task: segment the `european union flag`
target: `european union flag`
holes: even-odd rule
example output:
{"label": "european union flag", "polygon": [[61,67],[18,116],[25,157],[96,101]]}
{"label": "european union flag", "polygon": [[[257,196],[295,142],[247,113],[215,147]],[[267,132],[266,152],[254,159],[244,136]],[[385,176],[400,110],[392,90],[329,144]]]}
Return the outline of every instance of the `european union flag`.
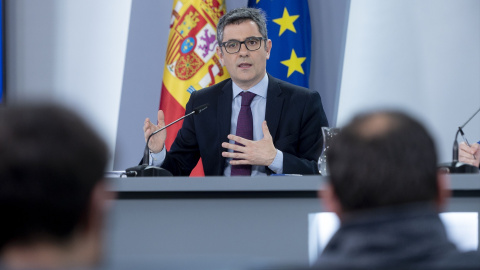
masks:
{"label": "european union flag", "polygon": [[267,71],[275,77],[300,86],[309,87],[309,82],[311,47],[311,30],[308,4],[308,0],[249,0],[248,5],[250,7],[260,8],[266,12],[268,36],[272,41],[272,51],[270,58],[267,62]]}

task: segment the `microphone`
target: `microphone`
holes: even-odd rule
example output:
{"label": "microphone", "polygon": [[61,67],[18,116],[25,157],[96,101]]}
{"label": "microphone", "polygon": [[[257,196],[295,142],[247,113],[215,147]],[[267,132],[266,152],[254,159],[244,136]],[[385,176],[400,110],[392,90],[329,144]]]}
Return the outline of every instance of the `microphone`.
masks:
{"label": "microphone", "polygon": [[151,137],[156,134],[179,121],[191,115],[200,113],[207,108],[209,104],[203,104],[193,109],[192,112],[191,112],[163,127],[153,132],[150,135],[147,140],[144,152],[143,160],[143,164],[141,165],[148,165],[149,155],[149,151],[148,144]]}
{"label": "microphone", "polygon": [[453,145],[452,158],[452,162],[450,163],[441,164],[439,167],[441,170],[447,173],[478,173],[479,169],[478,167],[463,163],[458,161],[458,134],[460,133],[461,135],[466,141],[468,145],[468,142],[464,136],[463,128],[480,112],[480,107],[462,126],[458,127],[455,137]]}
{"label": "microphone", "polygon": [[162,168],[153,166],[149,166],[148,162],[149,160],[149,150],[148,143],[152,136],[183,119],[192,115],[201,113],[203,111],[208,108],[209,104],[208,103],[199,106],[195,108],[189,113],[176,120],[161,128],[151,133],[147,139],[144,151],[143,160],[142,165],[140,165],[129,168],[126,169],[126,175],[129,176],[174,176],[170,172]]}

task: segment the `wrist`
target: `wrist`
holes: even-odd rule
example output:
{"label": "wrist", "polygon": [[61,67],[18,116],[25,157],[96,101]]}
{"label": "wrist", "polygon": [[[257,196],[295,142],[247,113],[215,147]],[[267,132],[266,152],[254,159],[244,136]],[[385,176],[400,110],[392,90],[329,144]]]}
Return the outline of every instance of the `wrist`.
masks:
{"label": "wrist", "polygon": [[164,147],[164,145],[158,150],[149,148],[149,152],[153,154],[157,154],[163,151]]}

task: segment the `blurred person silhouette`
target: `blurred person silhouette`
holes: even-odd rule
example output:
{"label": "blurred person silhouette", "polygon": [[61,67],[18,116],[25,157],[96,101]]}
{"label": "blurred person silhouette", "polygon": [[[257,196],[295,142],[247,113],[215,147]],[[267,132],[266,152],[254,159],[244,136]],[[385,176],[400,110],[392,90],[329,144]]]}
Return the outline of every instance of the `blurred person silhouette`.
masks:
{"label": "blurred person silhouette", "polygon": [[103,178],[104,170],[108,160],[108,149],[103,140],[77,115],[68,109],[52,104],[24,104],[0,108],[0,211],[2,218],[0,225],[0,269],[61,269],[87,267],[92,267],[101,261],[103,225],[107,207],[112,195],[106,188],[106,182]]}
{"label": "blurred person silhouette", "polygon": [[449,195],[446,176],[437,172],[437,155],[432,137],[420,123],[404,113],[391,111],[379,111],[359,115],[346,125],[334,139],[327,155],[327,164],[330,174],[327,185],[319,194],[328,210],[336,213],[340,220],[340,227],[330,240],[315,264],[326,269],[337,268],[386,268],[423,267],[429,268],[446,267],[463,268],[480,267],[480,253],[476,251],[462,253],[449,241],[443,224],[438,215],[444,206]]}

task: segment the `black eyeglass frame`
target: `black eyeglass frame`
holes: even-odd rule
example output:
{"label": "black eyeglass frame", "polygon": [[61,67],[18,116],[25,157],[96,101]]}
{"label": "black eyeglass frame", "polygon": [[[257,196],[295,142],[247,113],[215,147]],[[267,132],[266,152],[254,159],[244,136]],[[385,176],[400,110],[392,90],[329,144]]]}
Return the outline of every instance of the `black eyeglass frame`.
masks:
{"label": "black eyeglass frame", "polygon": [[[244,44],[245,48],[249,51],[255,51],[260,49],[261,47],[261,42],[262,40],[265,41],[265,47],[266,45],[266,41],[269,39],[262,37],[249,37],[244,40],[245,41],[231,40],[227,41],[220,44],[220,47],[224,47],[226,52],[230,54],[234,54],[238,53],[241,49],[241,45]],[[239,43],[238,50],[235,52],[229,52],[226,47],[225,45],[230,42],[237,42]],[[249,48],[246,42],[253,39],[257,40],[260,42],[260,46],[256,49],[253,49],[253,50]]]}

